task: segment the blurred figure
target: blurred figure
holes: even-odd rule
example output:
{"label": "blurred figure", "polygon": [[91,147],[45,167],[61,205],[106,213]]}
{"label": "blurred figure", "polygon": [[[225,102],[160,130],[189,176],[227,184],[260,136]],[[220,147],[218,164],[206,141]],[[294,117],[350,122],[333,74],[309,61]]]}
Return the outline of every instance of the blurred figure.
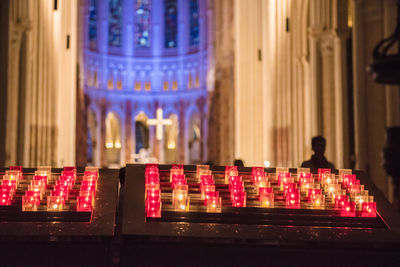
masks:
{"label": "blurred figure", "polygon": [[330,169],[334,170],[336,168],[335,167],[332,163],[328,161],[324,155],[326,147],[326,141],[324,137],[320,136],[316,136],[312,138],[312,149],[314,153],[309,161],[304,161],[301,165],[301,167],[305,168],[309,168],[313,172],[317,172],[319,168]]}
{"label": "blurred figure", "polygon": [[214,166],[214,165],[213,161],[209,160],[203,164],[205,165],[209,165],[210,167]]}
{"label": "blurred figure", "polygon": [[233,164],[234,166],[243,167],[244,167],[244,164],[242,160],[240,159],[236,159]]}

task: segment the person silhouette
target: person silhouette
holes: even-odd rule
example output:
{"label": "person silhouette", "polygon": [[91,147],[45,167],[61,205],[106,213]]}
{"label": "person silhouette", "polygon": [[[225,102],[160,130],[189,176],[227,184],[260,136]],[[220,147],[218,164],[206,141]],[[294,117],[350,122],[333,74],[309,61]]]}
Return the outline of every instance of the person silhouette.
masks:
{"label": "person silhouette", "polygon": [[312,138],[312,149],[314,152],[310,160],[304,161],[301,165],[302,168],[310,168],[311,171],[314,172],[318,171],[319,168],[328,169],[334,170],[335,168],[334,164],[328,161],[324,155],[326,146],[326,141],[324,137],[320,136],[316,136]]}
{"label": "person silhouette", "polygon": [[244,163],[243,160],[239,159],[235,159],[233,165],[236,166],[240,167],[244,167]]}

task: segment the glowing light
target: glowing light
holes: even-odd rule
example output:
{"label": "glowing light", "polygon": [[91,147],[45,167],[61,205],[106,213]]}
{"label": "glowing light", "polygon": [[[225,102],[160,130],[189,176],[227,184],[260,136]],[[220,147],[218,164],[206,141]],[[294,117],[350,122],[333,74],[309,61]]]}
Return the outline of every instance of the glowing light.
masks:
{"label": "glowing light", "polygon": [[116,144],[115,142],[115,148],[120,149],[121,147],[121,143],[117,142]]}
{"label": "glowing light", "polygon": [[169,150],[170,149],[171,150],[176,148],[175,142],[169,142],[167,146]]}
{"label": "glowing light", "polygon": [[113,143],[111,142],[107,142],[106,144],[106,148],[110,149],[114,147]]}
{"label": "glowing light", "polygon": [[264,161],[264,166],[267,168],[271,166],[271,163],[268,161]]}

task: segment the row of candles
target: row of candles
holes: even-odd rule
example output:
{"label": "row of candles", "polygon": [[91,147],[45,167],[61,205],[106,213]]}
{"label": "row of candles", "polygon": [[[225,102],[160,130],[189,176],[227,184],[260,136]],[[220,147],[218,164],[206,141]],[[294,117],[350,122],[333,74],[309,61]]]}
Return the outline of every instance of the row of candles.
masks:
{"label": "row of candles", "polygon": [[[338,176],[332,173],[330,169],[319,169],[317,177],[315,179],[308,168],[299,168],[296,175],[292,175],[287,168],[276,168],[275,177],[268,176],[263,167],[252,167],[251,180],[259,198],[260,207],[274,207],[275,197],[274,190],[271,186],[272,181],[277,182],[280,193],[283,193],[287,208],[300,208],[302,195],[309,207],[319,209],[330,203],[340,210],[343,216],[355,216],[358,211],[361,216],[376,217],[376,203],[356,178],[351,170],[339,170]],[[208,165],[197,165],[196,177],[200,185],[201,197],[208,212],[221,212],[221,198],[215,188],[215,182],[211,171]],[[146,168],[146,211],[148,217],[161,217],[161,194],[159,181],[158,164],[148,164]],[[189,190],[182,165],[174,164],[170,171],[170,179],[172,191],[172,204],[175,211],[188,211],[190,203]],[[229,187],[231,202],[233,207],[246,207],[246,199],[247,195],[242,177],[240,176],[236,166],[226,166],[225,173],[225,182]]]}
{"label": "row of candles", "polygon": [[[339,175],[332,174],[330,169],[319,169],[316,181],[309,170],[305,168],[298,168],[297,175],[293,177],[287,168],[277,168],[276,173],[276,178],[281,191],[283,191],[286,199],[286,208],[300,208],[301,198],[301,193],[305,194],[307,202],[314,208],[320,208],[327,203],[325,197],[326,195],[333,205],[334,203],[335,208],[341,210],[342,216],[355,216],[357,211],[361,211],[361,216],[368,217],[376,217],[376,204],[373,200],[373,197],[368,195],[368,191],[364,190],[364,186],[360,185],[360,181],[356,179],[356,175],[352,174],[352,171],[348,169],[339,170]],[[259,192],[261,206],[266,207],[273,207],[273,189],[269,186],[268,177],[262,168],[253,168],[252,175],[252,180]]]}
{"label": "row of candles", "polygon": [[[63,211],[66,202],[69,198],[69,194],[73,190],[77,177],[77,172],[76,167],[64,167],[58,180],[56,180],[52,190],[51,190],[49,195],[45,196],[52,176],[51,167],[47,167],[39,166],[35,172],[33,178],[30,182],[27,189],[22,197],[22,211],[37,211],[40,206],[43,199],[46,196],[46,211]],[[93,207],[98,177],[98,167],[86,167],[76,199],[76,211],[92,211]],[[2,193],[0,201],[1,205],[11,205],[13,197],[16,191],[22,177],[22,167],[18,166],[15,166],[6,171],[2,183]]]}

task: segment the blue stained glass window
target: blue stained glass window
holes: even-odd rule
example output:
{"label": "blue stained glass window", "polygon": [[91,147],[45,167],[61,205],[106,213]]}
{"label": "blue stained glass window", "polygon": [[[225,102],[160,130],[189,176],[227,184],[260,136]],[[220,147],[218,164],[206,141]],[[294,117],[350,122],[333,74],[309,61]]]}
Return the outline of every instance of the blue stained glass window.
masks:
{"label": "blue stained glass window", "polygon": [[190,0],[190,44],[191,46],[195,46],[199,44],[199,15],[198,0]]}
{"label": "blue stained glass window", "polygon": [[150,47],[151,27],[151,0],[136,0],[135,17],[135,43],[136,47],[142,48],[146,48]]}
{"label": "blue stained glass window", "polygon": [[109,21],[108,32],[108,42],[109,46],[120,47],[121,45],[122,22],[122,0],[109,0],[109,16],[108,23]]}
{"label": "blue stained glass window", "polygon": [[89,11],[88,31],[89,33],[89,42],[91,47],[95,47],[96,46],[97,34],[97,0],[90,0]]}
{"label": "blue stained glass window", "polygon": [[177,20],[178,15],[177,12],[178,12],[177,7],[177,0],[164,0],[164,9],[165,7],[164,16],[165,27],[164,32],[165,38],[164,43],[165,48],[176,48],[177,46],[178,25]]}

